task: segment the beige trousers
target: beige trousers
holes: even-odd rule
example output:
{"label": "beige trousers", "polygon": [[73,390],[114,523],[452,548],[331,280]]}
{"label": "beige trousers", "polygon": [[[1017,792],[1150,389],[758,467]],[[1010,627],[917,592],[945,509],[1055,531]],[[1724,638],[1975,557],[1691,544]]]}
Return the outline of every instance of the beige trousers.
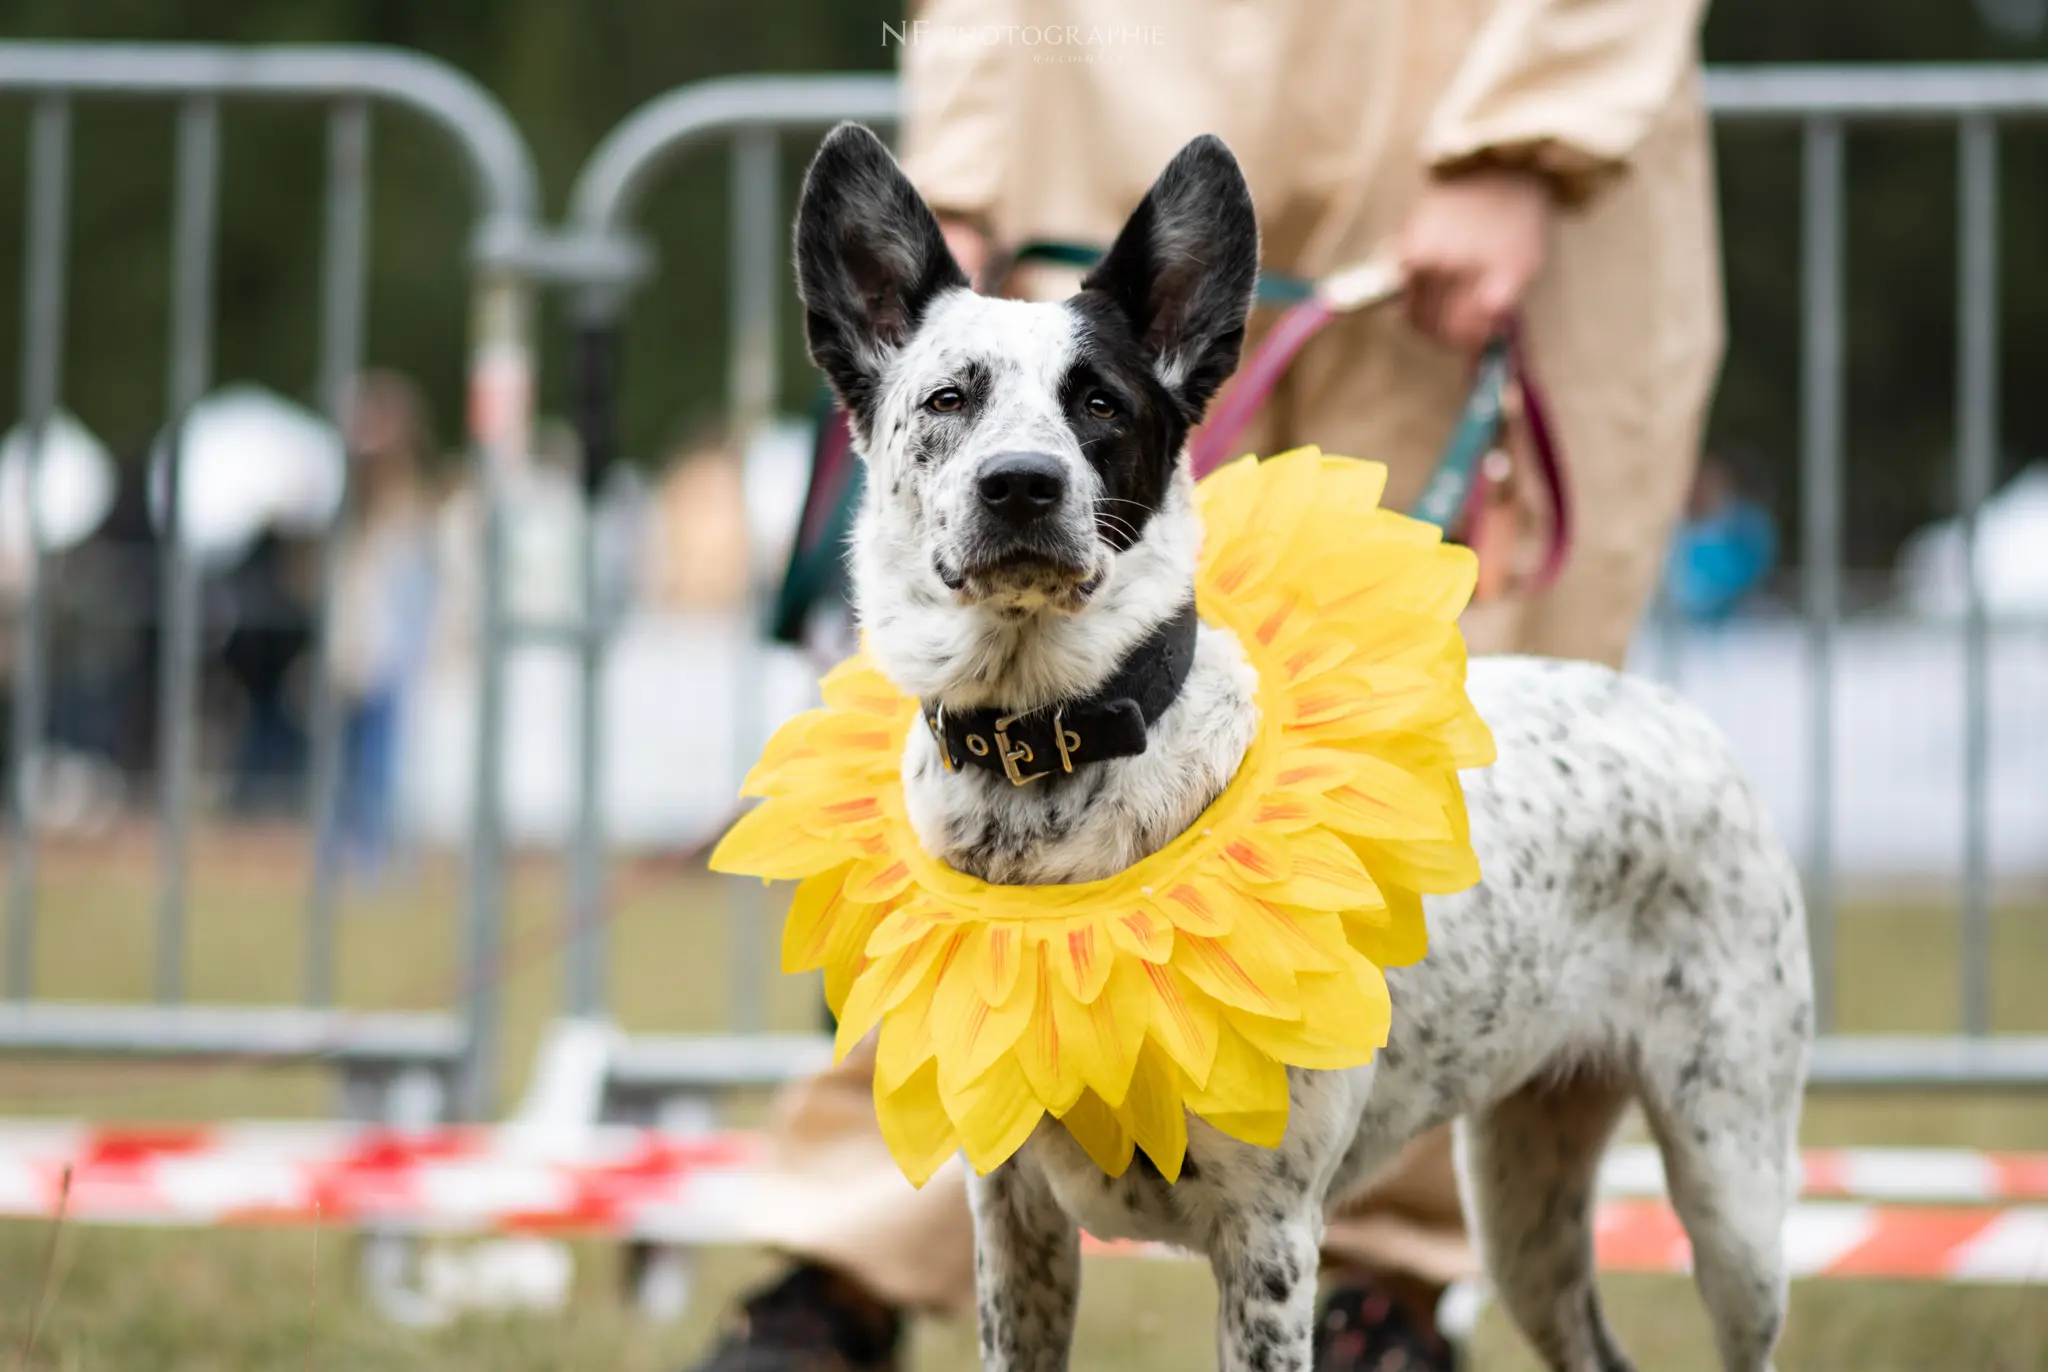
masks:
{"label": "beige trousers", "polygon": [[[1688,489],[1716,354],[1667,372],[1654,405],[1584,404],[1570,393],[1546,396],[1568,466],[1577,537],[1567,569],[1547,592],[1530,600],[1501,597],[1469,610],[1464,625],[1474,652],[1534,652],[1620,664],[1656,580],[1667,539]],[[872,1045],[868,1043],[837,1068],[787,1089],[775,1112],[770,1166],[749,1226],[751,1237],[792,1254],[838,1267],[891,1303],[947,1313],[973,1309],[972,1227],[958,1158],[917,1191],[901,1177],[880,1136],[872,1100]],[[1412,334],[1391,311],[1345,319],[1307,348],[1241,446],[1264,455],[1312,441],[1331,452],[1388,462],[1388,506],[1404,509],[1415,499],[1458,413],[1468,366]],[[1371,1188],[1343,1206],[1325,1234],[1325,1260],[1443,1283],[1478,1273],[1462,1217],[1447,1126],[1418,1138]]]}

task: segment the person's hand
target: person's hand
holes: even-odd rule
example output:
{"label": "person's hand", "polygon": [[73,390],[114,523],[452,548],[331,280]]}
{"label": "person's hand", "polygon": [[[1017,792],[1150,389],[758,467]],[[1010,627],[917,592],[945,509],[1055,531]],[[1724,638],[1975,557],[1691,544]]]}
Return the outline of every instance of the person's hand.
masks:
{"label": "person's hand", "polygon": [[1510,321],[1545,262],[1553,204],[1549,187],[1539,175],[1490,167],[1432,181],[1408,219],[1399,241],[1409,316],[1418,329],[1452,347],[1475,353]]}
{"label": "person's hand", "polygon": [[990,255],[990,245],[988,237],[982,230],[967,220],[949,216],[940,216],[940,226],[948,248],[956,262],[969,279],[970,285],[978,289]]}

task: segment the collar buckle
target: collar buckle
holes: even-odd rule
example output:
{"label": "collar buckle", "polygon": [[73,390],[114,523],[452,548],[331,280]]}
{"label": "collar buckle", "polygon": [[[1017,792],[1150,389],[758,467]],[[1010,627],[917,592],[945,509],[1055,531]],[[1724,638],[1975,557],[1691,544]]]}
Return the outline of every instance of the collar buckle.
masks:
{"label": "collar buckle", "polygon": [[[993,726],[997,750],[1005,775],[1014,787],[1020,787],[1049,774],[1045,771],[1026,774],[1020,771],[1019,762],[1027,764],[1035,761],[1035,754],[1029,744],[1020,740],[1013,743],[1006,731],[1021,716],[1014,714],[997,719]],[[1056,715],[1055,724],[1056,737],[1059,726]],[[1063,762],[1066,750],[1062,745]]]}

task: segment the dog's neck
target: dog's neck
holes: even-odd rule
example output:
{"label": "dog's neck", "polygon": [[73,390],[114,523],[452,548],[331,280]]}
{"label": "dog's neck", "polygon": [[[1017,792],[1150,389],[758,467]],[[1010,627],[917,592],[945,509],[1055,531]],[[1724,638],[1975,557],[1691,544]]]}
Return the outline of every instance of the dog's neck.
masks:
{"label": "dog's neck", "polygon": [[1109,575],[1082,610],[1070,614],[1046,607],[1028,611],[958,603],[930,570],[928,556],[892,536],[887,511],[870,507],[855,542],[854,579],[868,648],[899,689],[947,712],[995,708],[1022,713],[1090,696],[1107,682],[1131,653],[1168,622],[1190,601],[1202,530],[1189,479],[1184,471],[1135,544],[1118,556]]}

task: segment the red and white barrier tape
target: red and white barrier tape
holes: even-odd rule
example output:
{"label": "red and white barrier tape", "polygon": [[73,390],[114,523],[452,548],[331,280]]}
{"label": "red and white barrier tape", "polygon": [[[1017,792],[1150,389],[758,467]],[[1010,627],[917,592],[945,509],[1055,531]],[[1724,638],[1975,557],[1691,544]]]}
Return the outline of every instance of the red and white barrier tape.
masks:
{"label": "red and white barrier tape", "polygon": [[[317,1223],[435,1233],[602,1233],[690,1244],[741,1241],[762,1156],[759,1138],[739,1132],[690,1137],[612,1126],[558,1135],[509,1127],[442,1129],[418,1133],[332,1123],[133,1128],[0,1122],[0,1217],[48,1217],[54,1213],[64,1170],[73,1171],[67,1215],[78,1222],[196,1226]],[[2048,1284],[2048,1156],[1941,1150],[1852,1149],[1811,1151],[1804,1158],[1807,1197],[1787,1219],[1786,1245],[1793,1274]],[[1610,1155],[1596,1234],[1601,1265],[1609,1270],[1684,1272],[1690,1257],[1683,1231],[1661,1197],[1661,1172],[1653,1149],[1623,1146]],[[1145,1254],[1163,1251],[1148,1245],[1095,1244],[1097,1252]]]}

